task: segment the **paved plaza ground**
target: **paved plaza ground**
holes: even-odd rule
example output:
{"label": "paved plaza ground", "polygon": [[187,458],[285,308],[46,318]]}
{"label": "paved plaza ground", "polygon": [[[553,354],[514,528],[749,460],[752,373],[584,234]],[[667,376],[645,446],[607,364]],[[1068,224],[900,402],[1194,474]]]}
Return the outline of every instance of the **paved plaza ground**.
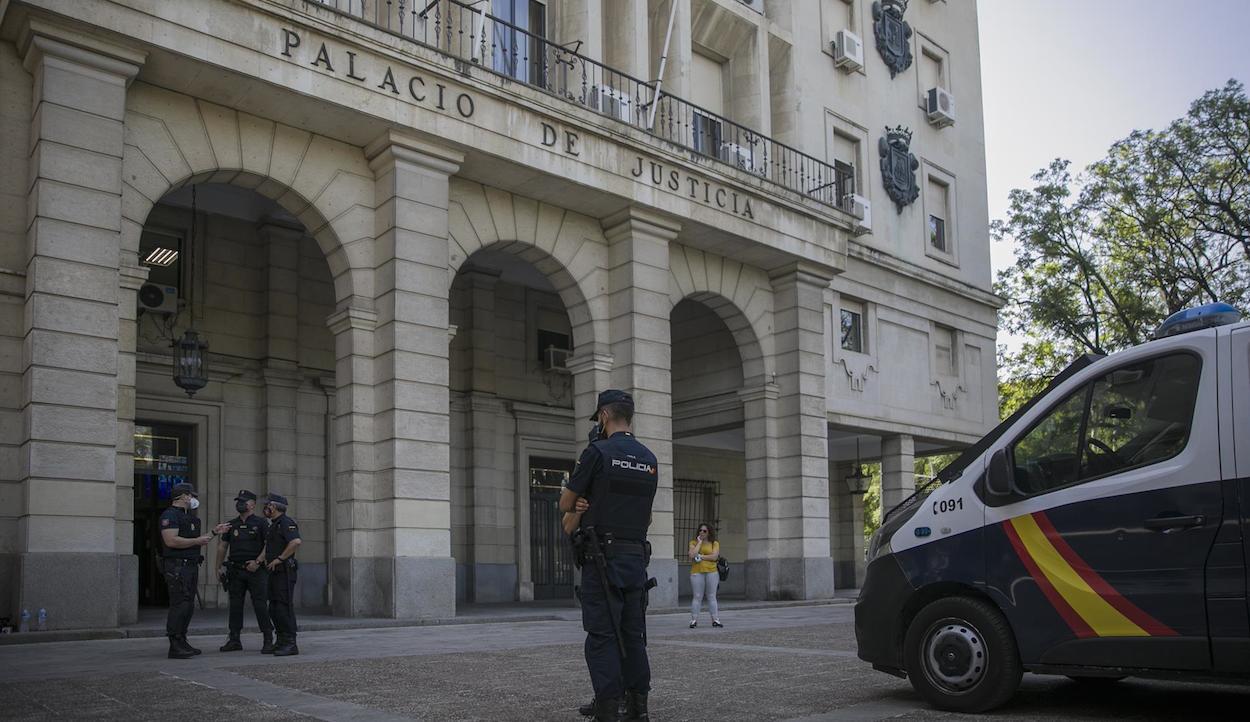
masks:
{"label": "paved plaza ground", "polygon": [[[576,609],[544,609],[546,620],[304,632],[300,656],[277,659],[259,654],[259,635],[245,635],[246,652],[218,654],[224,634],[191,638],[205,653],[194,660],[168,660],[163,639],[141,638],[0,646],[0,718],[23,720],[97,719],[396,720],[579,720],[575,707],[591,695],[582,657],[582,633]],[[653,687],[650,709],[654,720],[850,720],[959,718],[928,709],[913,693],[908,682],[874,671],[855,657],[851,605],[840,604],[723,610],[727,629],[712,629],[706,620],[690,631],[685,614],[655,614],[649,618]],[[1250,706],[1250,687],[1133,680],[1094,690],[1061,678],[1026,676],[1020,695],[993,716],[1014,719],[1243,719]]]}

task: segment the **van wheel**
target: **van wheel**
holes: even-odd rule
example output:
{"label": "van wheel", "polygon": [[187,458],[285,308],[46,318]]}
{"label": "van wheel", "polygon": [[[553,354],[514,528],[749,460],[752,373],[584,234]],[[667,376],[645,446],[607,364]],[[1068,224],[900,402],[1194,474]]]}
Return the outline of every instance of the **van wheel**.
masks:
{"label": "van wheel", "polygon": [[904,662],[913,688],[929,703],[942,710],[969,713],[983,712],[1003,704],[1014,694],[1023,675],[1014,637],[1006,620],[996,608],[981,600],[964,597],[953,597],[935,601],[923,608],[912,621],[907,631],[904,644]]}

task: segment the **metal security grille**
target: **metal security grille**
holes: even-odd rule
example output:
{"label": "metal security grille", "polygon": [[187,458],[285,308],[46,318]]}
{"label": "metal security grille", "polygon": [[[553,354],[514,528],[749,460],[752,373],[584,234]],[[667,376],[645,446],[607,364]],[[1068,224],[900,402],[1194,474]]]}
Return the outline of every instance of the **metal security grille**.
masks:
{"label": "metal security grille", "polygon": [[560,493],[572,470],[573,463],[569,460],[531,457],[529,470],[530,492],[530,534],[531,568],[535,599],[571,598],[573,591],[573,553],[570,543],[561,528],[558,504]]}
{"label": "metal security grille", "polygon": [[719,493],[720,482],[707,480],[674,479],[674,519],[675,555],[678,560],[686,559],[686,542],[694,537],[699,524],[708,523],[719,529]]}

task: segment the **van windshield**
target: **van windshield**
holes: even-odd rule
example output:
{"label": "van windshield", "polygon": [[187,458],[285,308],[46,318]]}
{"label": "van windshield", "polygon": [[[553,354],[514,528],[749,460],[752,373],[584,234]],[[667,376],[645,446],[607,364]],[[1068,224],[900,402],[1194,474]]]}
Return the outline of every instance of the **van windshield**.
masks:
{"label": "van windshield", "polygon": [[[974,444],[966,449],[946,466],[936,475],[935,480],[941,483],[947,483],[960,477],[964,470],[1012,426],[1017,420],[1023,416],[1056,387],[1076,373],[1104,356],[1093,354],[1087,354],[1077,358],[1055,376],[1043,390],[1037,393],[1007,418],[1001,422]],[[898,506],[906,504],[909,499]]]}

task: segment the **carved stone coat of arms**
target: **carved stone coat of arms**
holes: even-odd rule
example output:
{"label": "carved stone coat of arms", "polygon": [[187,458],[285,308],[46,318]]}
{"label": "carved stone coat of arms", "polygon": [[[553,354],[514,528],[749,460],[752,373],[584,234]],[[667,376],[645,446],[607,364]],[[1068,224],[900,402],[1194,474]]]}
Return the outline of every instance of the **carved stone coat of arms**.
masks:
{"label": "carved stone coat of arms", "polygon": [[877,49],[890,71],[892,78],[910,67],[913,59],[910,42],[912,30],[909,24],[902,18],[907,6],[908,0],[882,0],[872,4],[872,12],[874,23],[874,32]]}
{"label": "carved stone coat of arms", "polygon": [[909,149],[912,133],[909,129],[900,126],[896,128],[886,128],[886,135],[879,140],[880,168],[887,193],[895,203],[900,214],[904,207],[915,201],[919,194],[919,188],[915,172],[919,167],[919,161]]}

